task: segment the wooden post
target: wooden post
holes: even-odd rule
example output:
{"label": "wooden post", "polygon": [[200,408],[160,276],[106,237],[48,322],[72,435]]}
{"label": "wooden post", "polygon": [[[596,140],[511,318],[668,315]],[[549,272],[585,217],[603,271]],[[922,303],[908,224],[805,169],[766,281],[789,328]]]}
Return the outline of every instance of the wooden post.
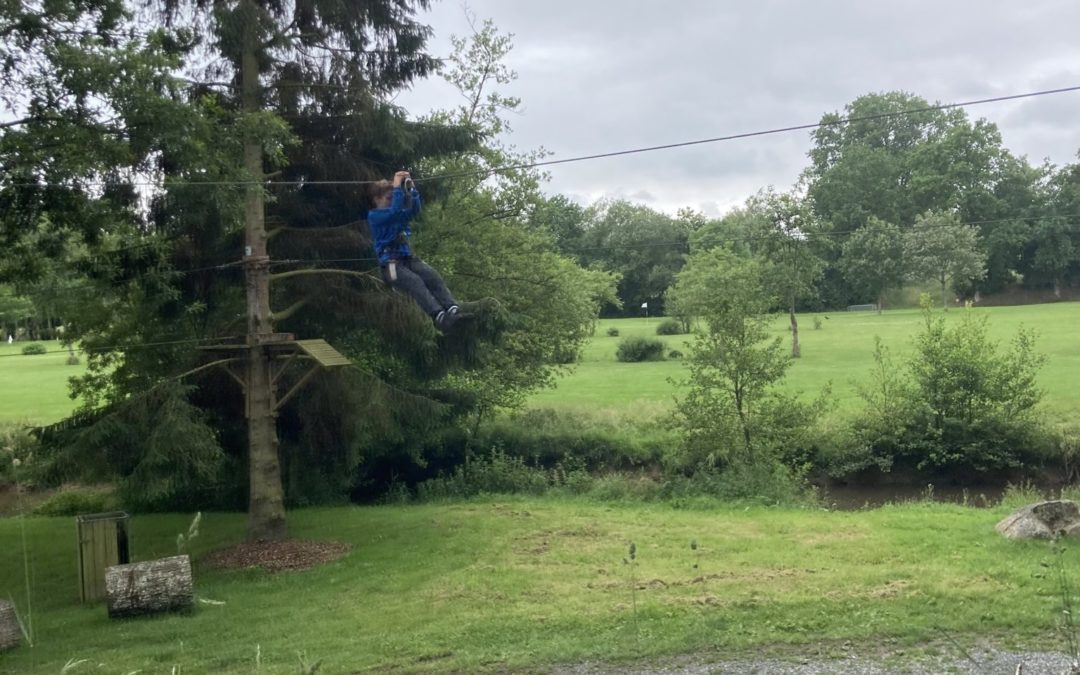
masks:
{"label": "wooden post", "polygon": [[82,602],[95,602],[105,597],[105,572],[108,567],[129,562],[129,551],[127,533],[128,514],[122,512],[83,515],[76,517],[80,590],[80,598]]}

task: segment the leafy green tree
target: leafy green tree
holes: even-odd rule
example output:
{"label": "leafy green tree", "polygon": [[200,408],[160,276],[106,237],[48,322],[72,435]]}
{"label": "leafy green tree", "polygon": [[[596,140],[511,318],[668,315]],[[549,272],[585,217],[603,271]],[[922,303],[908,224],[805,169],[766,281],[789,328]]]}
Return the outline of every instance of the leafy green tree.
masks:
{"label": "leafy green tree", "polygon": [[479,150],[425,162],[424,171],[457,177],[441,181],[441,196],[427,205],[417,228],[417,250],[430,251],[430,259],[446,276],[455,292],[465,298],[497,297],[502,314],[499,340],[475,344],[468,370],[450,375],[447,384],[465,391],[473,398],[474,432],[482,419],[498,408],[520,408],[529,392],[551,384],[560,368],[573,361],[590,335],[601,304],[619,302],[614,293],[614,276],[604,271],[582,269],[573,259],[557,251],[558,242],[576,239],[582,209],[566,200],[545,198],[539,191],[544,175],[533,169],[514,169],[485,180],[495,168],[528,164],[538,153],[521,153],[497,140],[508,128],[504,116],[516,110],[520,102],[498,92],[516,76],[503,64],[512,47],[512,36],[501,33],[487,20],[467,40],[454,38],[455,47],[443,76],[459,90],[466,104],[455,110],[435,114],[431,120],[463,127],[484,140]]}
{"label": "leafy green tree", "polygon": [[697,335],[687,361],[690,370],[688,394],[677,406],[688,444],[700,456],[721,452],[721,459],[739,457],[749,462],[754,457],[756,435],[755,414],[759,403],[771,386],[782,379],[792,360],[784,354],[781,338],[770,338],[768,311],[772,301],[764,289],[765,269],[759,261],[741,258],[722,248],[715,248],[691,256],[669,295],[669,301],[682,311],[700,317],[705,329]]}
{"label": "leafy green tree", "polygon": [[[3,130],[4,165],[21,167],[20,181],[2,185],[6,209],[3,234],[18,244],[35,227],[77,233],[88,243],[114,253],[85,270],[88,283],[70,318],[82,343],[93,350],[89,373],[76,387],[88,409],[62,427],[70,435],[57,445],[56,466],[72,471],[88,467],[101,455],[90,443],[66,442],[74,432],[93,439],[98,423],[132,425],[133,436],[159,426],[165,413],[208,431],[199,437],[222,443],[214,482],[235,488],[242,484],[244,417],[238,390],[225,371],[204,367],[211,358],[195,342],[236,340],[244,307],[244,282],[233,264],[243,251],[237,227],[244,215],[243,192],[235,186],[277,171],[267,214],[274,257],[305,261],[276,267],[271,301],[282,328],[304,336],[324,336],[354,358],[359,367],[316,380],[280,412],[280,450],[271,449],[270,465],[282,457],[287,483],[296,490],[319,480],[341,495],[365,451],[380,447],[406,448],[431,427],[406,422],[422,418],[445,424],[451,407],[437,400],[427,386],[446,372],[447,359],[430,327],[358,263],[333,266],[322,261],[371,255],[365,227],[356,219],[366,206],[363,186],[351,185],[429,155],[475,146],[475,139],[458,128],[406,123],[403,112],[384,102],[387,93],[431,71],[436,62],[422,51],[428,31],[413,16],[427,2],[367,3],[343,8],[323,1],[295,7],[245,1],[218,5],[169,3],[148,8],[169,14],[172,28],[141,37],[130,15],[107,3],[85,8],[52,2],[58,21],[41,28],[29,11],[13,14],[12,25],[36,27],[26,39],[41,40],[42,67],[20,46],[15,52],[19,66],[8,73],[33,95],[26,119]],[[275,469],[251,474],[253,500],[267,517],[254,518],[253,536],[280,536],[284,519]],[[155,507],[209,494],[201,484],[166,483],[173,492],[143,491]],[[175,445],[160,445],[150,466],[165,472],[185,461]],[[109,467],[121,481],[147,479],[127,461]],[[162,392],[152,409],[125,404],[151,392]],[[357,405],[313,407],[333,393]],[[164,187],[141,194],[131,182],[160,180]],[[192,61],[186,62],[204,31],[214,36]],[[246,144],[254,149],[255,171],[241,162]],[[281,373],[282,390],[297,382],[301,372]],[[246,491],[241,486],[226,497],[234,507]],[[197,387],[168,386],[181,374]],[[191,78],[219,80],[194,83],[175,74],[186,69]],[[211,69],[184,65],[195,60],[214,63]],[[206,475],[176,470],[176,476]]]}
{"label": "leafy green tree", "polygon": [[690,252],[695,253],[717,247],[724,247],[744,256],[752,255],[753,233],[764,228],[765,215],[761,210],[756,208],[751,199],[747,204],[733,208],[720,218],[704,221],[690,236]]}
{"label": "leafy green tree", "polygon": [[18,333],[18,327],[28,320],[34,313],[33,304],[29,298],[19,295],[9,286],[0,285],[0,340],[6,341],[8,335],[14,335]]}
{"label": "leafy green tree", "polygon": [[[809,189],[816,213],[839,230],[850,231],[863,225],[870,216],[904,226],[910,224],[920,210],[912,201],[909,191],[913,180],[912,154],[916,149],[941,138],[948,128],[962,119],[962,111],[928,111],[912,114],[904,112],[930,107],[926,99],[904,92],[887,92],[860,96],[846,106],[843,115],[831,112],[821,117],[822,126],[813,131],[814,146],[810,152],[811,165],[806,171]],[[845,124],[839,123],[842,118],[865,118]]]}
{"label": "leafy green tree", "polygon": [[[618,296],[624,313],[637,314],[643,303],[649,303],[650,314],[664,314],[663,297],[683,264],[692,225],[689,221],[673,218],[644,206],[621,200],[598,202],[587,209],[587,222],[577,259],[586,267],[600,267],[619,275]],[[609,305],[605,310],[609,314],[617,310],[619,306]]]}
{"label": "leafy green tree", "polygon": [[762,216],[757,222],[757,228],[749,232],[751,249],[771,263],[767,279],[789,314],[792,358],[801,357],[796,309],[798,301],[816,296],[818,283],[826,265],[817,248],[824,245],[824,238],[820,237],[821,227],[808,203],[791,194],[779,194],[769,190],[751,199],[753,206]]}
{"label": "leafy green tree", "polygon": [[1050,184],[1049,211],[1044,217],[1036,219],[1033,223],[1027,256],[1030,261],[1030,271],[1031,281],[1052,286],[1056,297],[1060,297],[1062,287],[1080,277],[1080,195],[1080,165],[1073,164],[1062,168],[1053,175]]}
{"label": "leafy green tree", "polygon": [[[823,127],[815,131],[810,165],[803,176],[816,213],[838,233],[848,234],[866,225],[871,216],[898,226],[903,232],[911,227],[919,215],[930,210],[956,213],[962,222],[978,223],[987,257],[987,270],[976,286],[986,293],[1000,290],[1024,273],[1022,256],[1029,233],[1026,219],[1041,216],[1046,208],[1041,189],[1046,170],[1031,167],[1025,159],[1013,156],[1003,146],[1000,132],[995,125],[984,120],[970,121],[963,110],[924,110],[910,115],[905,111],[926,109],[928,101],[902,91],[863,95],[846,106],[843,117],[864,118],[840,125],[841,115],[833,112],[822,117]],[[836,275],[827,275],[826,296],[840,303],[849,291]]]}
{"label": "leafy green tree", "polygon": [[875,299],[880,314],[884,303],[883,296],[887,290],[900,286],[905,277],[905,266],[903,256],[903,236],[898,226],[871,217],[866,226],[853,233],[843,244],[839,265],[850,285],[866,296]]}
{"label": "leafy green tree", "polygon": [[586,209],[563,195],[556,195],[541,200],[529,214],[529,222],[536,227],[545,229],[553,238],[556,248],[560,253],[575,258],[580,254],[586,225]]}
{"label": "leafy green tree", "polygon": [[921,280],[933,279],[940,284],[943,309],[948,309],[947,287],[950,282],[954,285],[981,278],[985,273],[985,254],[980,247],[976,227],[962,224],[954,214],[938,212],[927,212],[918,218],[913,228],[908,232],[905,242],[905,254],[912,277]]}
{"label": "leafy green tree", "polygon": [[756,259],[740,257],[721,247],[692,254],[667,299],[682,312],[699,317],[702,327],[687,358],[690,372],[685,397],[677,402],[677,416],[684,438],[685,457],[680,461],[684,471],[722,466],[737,472],[755,466],[766,473],[772,472],[775,462],[783,462],[782,474],[794,469],[799,448],[805,448],[816,418],[826,407],[827,394],[807,405],[777,390],[792,361],[779,337],[772,337],[767,312],[773,303],[765,283],[768,265]]}

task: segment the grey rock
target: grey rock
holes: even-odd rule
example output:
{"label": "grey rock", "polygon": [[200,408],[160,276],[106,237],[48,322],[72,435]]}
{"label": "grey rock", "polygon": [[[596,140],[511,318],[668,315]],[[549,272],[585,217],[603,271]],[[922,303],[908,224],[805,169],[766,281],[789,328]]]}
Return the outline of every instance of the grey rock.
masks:
{"label": "grey rock", "polygon": [[1080,507],[1072,500],[1051,500],[1025,506],[1017,510],[999,522],[995,529],[1004,536],[1011,539],[1049,539],[1059,534],[1070,536],[1080,533]]}

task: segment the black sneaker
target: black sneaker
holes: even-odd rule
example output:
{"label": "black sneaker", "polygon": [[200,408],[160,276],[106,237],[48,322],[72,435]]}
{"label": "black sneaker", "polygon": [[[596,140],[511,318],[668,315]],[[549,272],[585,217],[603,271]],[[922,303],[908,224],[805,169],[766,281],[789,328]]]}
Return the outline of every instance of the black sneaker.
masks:
{"label": "black sneaker", "polygon": [[452,315],[457,315],[460,310],[459,306],[455,304],[445,310],[447,314]]}
{"label": "black sneaker", "polygon": [[444,332],[448,330],[458,319],[458,314],[447,311],[440,311],[435,318],[435,324],[438,329]]}

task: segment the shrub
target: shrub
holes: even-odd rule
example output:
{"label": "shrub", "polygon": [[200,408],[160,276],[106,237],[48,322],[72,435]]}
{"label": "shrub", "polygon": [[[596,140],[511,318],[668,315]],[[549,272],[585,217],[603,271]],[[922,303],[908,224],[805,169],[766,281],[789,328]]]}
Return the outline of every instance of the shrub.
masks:
{"label": "shrub", "polygon": [[44,345],[36,343],[26,345],[22,349],[22,355],[39,355],[47,353],[47,349]]}
{"label": "shrub", "polygon": [[612,473],[596,477],[593,481],[587,494],[592,499],[603,501],[654,501],[660,498],[663,485],[643,474]]}
{"label": "shrub", "polygon": [[618,337],[620,333],[619,334],[619,329],[614,327],[609,327],[606,332],[609,337]]}
{"label": "shrub", "polygon": [[722,470],[704,467],[691,477],[689,493],[710,495],[724,502],[735,502],[768,505],[792,505],[812,503],[816,496],[806,481],[803,468],[793,468],[778,460],[766,458],[750,462],[740,460],[730,463]]}
{"label": "shrub", "polygon": [[1048,457],[1053,454],[1053,441],[1041,426],[1035,409],[1041,395],[1034,378],[1045,358],[1035,352],[1032,334],[1021,328],[1008,351],[988,339],[986,320],[967,313],[958,324],[948,328],[943,317],[934,315],[924,299],[925,328],[915,339],[915,351],[902,371],[893,368],[880,342],[876,352],[872,386],[861,393],[867,405],[854,430],[859,443],[867,450],[866,459],[885,465],[895,462],[916,470],[989,472],[1017,468],[1032,456]]}
{"label": "shrub", "polygon": [[647,411],[637,414],[606,418],[584,413],[559,412],[547,409],[535,409],[494,420],[482,426],[475,442],[480,447],[501,447],[506,454],[528,459],[533,465],[549,468],[579,462],[591,471],[612,471],[629,469],[656,463],[670,445],[676,442],[676,437]]}
{"label": "shrub", "polygon": [[556,352],[553,356],[554,363],[563,364],[569,364],[577,362],[579,354],[577,349],[568,348],[564,348],[556,351]]}
{"label": "shrub", "polygon": [[678,335],[683,333],[683,327],[681,323],[675,319],[671,318],[664,320],[656,327],[656,335]]}
{"label": "shrub", "polygon": [[79,488],[68,488],[54,495],[34,509],[34,514],[44,516],[72,516],[116,510],[118,504],[113,494],[109,491],[99,489]]}
{"label": "shrub", "polygon": [[[35,438],[22,428],[11,426],[9,427],[0,427],[0,485],[18,482],[25,488],[32,487],[37,483],[38,465],[33,461],[35,452],[39,447]],[[19,466],[17,473],[15,468]]]}
{"label": "shrub", "polygon": [[15,474],[14,459],[13,454],[0,447],[0,486],[4,486],[15,482]]}
{"label": "shrub", "polygon": [[820,317],[815,316],[813,319],[813,330],[820,330],[822,327],[822,322]]}
{"label": "shrub", "polygon": [[663,360],[665,347],[662,341],[654,338],[636,337],[627,337],[620,342],[616,355],[617,360],[621,362],[638,362]]}
{"label": "shrub", "polygon": [[668,353],[668,357],[672,359],[680,359],[684,356],[682,352],[678,350],[672,350]]}
{"label": "shrub", "polygon": [[473,497],[482,494],[518,494],[541,495],[547,491],[550,485],[547,471],[527,465],[522,459],[506,455],[500,448],[494,448],[489,456],[476,458],[467,466],[459,466],[450,474],[427,480],[417,485],[417,496],[420,501]]}

